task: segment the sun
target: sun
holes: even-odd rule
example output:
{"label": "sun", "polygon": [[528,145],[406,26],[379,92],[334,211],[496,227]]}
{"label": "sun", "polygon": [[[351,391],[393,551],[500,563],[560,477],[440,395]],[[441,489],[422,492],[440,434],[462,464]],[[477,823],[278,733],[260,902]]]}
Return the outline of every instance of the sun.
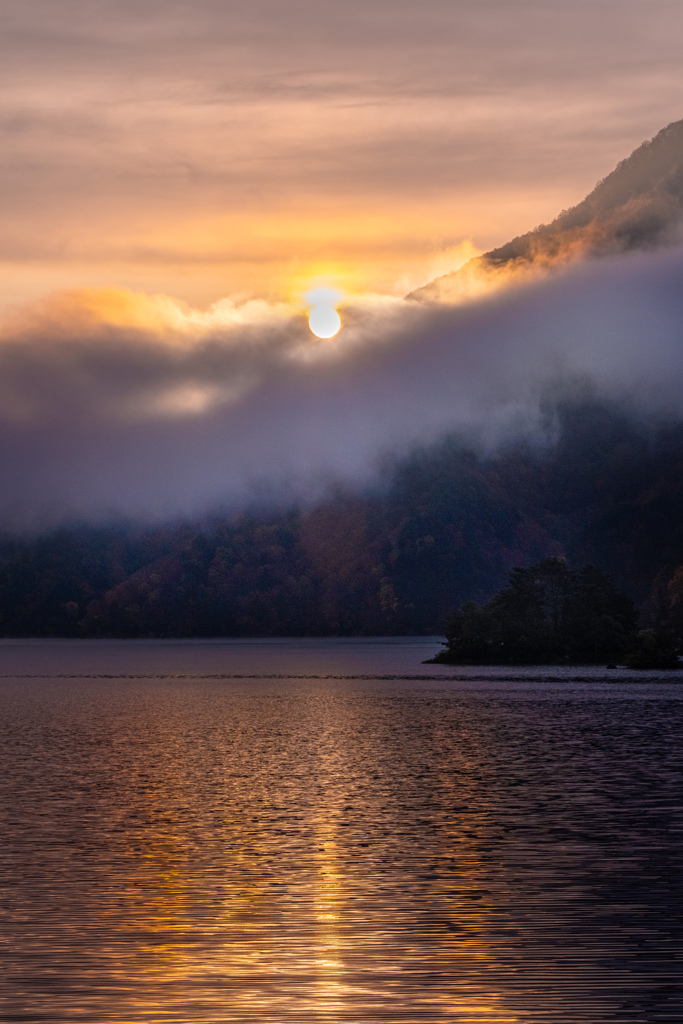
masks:
{"label": "sun", "polygon": [[341,326],[341,318],[333,306],[328,303],[316,303],[309,312],[309,326],[313,334],[320,338],[330,338],[337,334]]}
{"label": "sun", "polygon": [[341,326],[341,319],[335,307],[344,297],[342,292],[335,288],[327,286],[319,286],[309,289],[303,296],[304,300],[310,308],[309,317],[309,326],[311,331],[316,337],[325,339],[330,338],[337,334]]}

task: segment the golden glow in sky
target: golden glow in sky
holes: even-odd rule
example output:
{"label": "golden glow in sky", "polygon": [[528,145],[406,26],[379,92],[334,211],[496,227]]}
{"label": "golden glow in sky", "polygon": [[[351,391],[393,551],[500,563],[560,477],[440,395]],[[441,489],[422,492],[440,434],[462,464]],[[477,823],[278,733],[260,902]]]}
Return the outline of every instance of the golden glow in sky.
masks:
{"label": "golden glow in sky", "polygon": [[197,0],[193,3],[92,4],[82,0],[23,0],[0,13],[0,223],[0,307],[63,289],[104,287],[165,294],[204,309],[224,298],[287,301],[300,283],[323,275],[354,294],[381,293],[399,297],[456,268],[464,257],[502,244],[583,198],[599,178],[642,141],[681,115],[679,84],[683,6],[668,0],[620,0],[619,32],[602,5],[426,0],[419,11],[406,0],[350,0],[346,5],[321,0],[312,19],[309,4],[257,0],[246,6]]}

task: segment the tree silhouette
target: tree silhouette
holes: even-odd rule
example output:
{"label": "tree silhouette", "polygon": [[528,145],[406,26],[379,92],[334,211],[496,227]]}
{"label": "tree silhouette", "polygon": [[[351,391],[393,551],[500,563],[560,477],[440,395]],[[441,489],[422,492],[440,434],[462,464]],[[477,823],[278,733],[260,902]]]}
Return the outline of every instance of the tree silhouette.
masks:
{"label": "tree silhouette", "polygon": [[483,606],[468,602],[448,618],[446,629],[446,649],[434,659],[439,662],[516,663],[577,662],[584,663],[610,661],[623,657],[635,632],[637,613],[632,601],[618,590],[607,573],[590,564],[573,572],[561,558],[545,558],[529,568],[515,568],[510,573],[508,585]]}

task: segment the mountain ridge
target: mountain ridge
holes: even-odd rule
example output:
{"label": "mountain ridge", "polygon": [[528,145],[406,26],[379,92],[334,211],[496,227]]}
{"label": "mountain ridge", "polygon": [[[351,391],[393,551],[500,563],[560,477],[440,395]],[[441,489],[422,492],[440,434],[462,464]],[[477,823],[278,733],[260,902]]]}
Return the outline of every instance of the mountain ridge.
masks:
{"label": "mountain ridge", "polygon": [[523,278],[531,273],[546,272],[583,258],[614,255],[623,252],[652,249],[677,243],[683,235],[683,119],[669,124],[618,164],[580,203],[562,212],[549,224],[543,224],[473,259],[457,270],[441,276],[410,293],[406,298],[429,302],[457,301],[475,295],[490,285]]}

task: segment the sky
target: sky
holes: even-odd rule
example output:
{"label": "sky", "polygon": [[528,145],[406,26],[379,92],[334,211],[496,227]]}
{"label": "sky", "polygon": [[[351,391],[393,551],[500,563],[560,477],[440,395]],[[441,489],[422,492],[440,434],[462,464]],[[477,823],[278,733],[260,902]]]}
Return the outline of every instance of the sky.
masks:
{"label": "sky", "polygon": [[115,287],[166,294],[201,308],[226,297],[292,299],[314,283],[331,284],[354,293],[402,294],[573,205],[638,144],[681,115],[683,8],[678,0],[472,0],[250,0],[249,4],[230,0],[2,0],[0,4],[0,308],[62,288]]}
{"label": "sky", "polygon": [[[682,414],[683,359],[679,358],[681,252],[605,260],[600,269],[570,268],[551,281],[529,281],[457,306],[425,306],[405,298],[406,293],[575,204],[641,142],[681,116],[683,8],[678,0],[425,0],[419,5],[401,0],[253,0],[249,3],[167,0],[0,0],[0,523],[39,527],[66,518],[123,515],[162,518],[259,501],[314,499],[339,482],[367,482],[382,461],[454,429],[485,446],[537,422],[541,390],[554,380],[591,377],[607,392],[639,400],[641,407]],[[334,289],[343,329],[330,341],[314,339],[307,322],[311,290]]]}

